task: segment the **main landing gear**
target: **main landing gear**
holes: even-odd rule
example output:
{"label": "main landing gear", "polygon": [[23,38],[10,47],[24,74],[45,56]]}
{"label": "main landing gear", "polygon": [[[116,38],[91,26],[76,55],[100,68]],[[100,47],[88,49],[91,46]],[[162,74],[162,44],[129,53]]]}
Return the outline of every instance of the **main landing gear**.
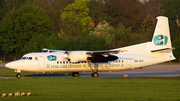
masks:
{"label": "main landing gear", "polygon": [[72,75],[74,77],[79,77],[79,72],[73,72]]}
{"label": "main landing gear", "polygon": [[96,72],[92,72],[91,75],[91,77],[98,77],[100,75]]}
{"label": "main landing gear", "polygon": [[92,77],[98,77],[99,76],[98,71],[98,67],[97,63],[94,63],[94,69],[92,68],[90,62],[89,65],[92,71],[91,76]]}
{"label": "main landing gear", "polygon": [[[97,63],[94,63],[94,69],[92,68],[90,62],[89,65],[92,71],[91,76],[92,77],[98,77],[99,76],[98,71],[98,67]],[[73,72],[72,75],[74,77],[79,77],[79,72]]]}

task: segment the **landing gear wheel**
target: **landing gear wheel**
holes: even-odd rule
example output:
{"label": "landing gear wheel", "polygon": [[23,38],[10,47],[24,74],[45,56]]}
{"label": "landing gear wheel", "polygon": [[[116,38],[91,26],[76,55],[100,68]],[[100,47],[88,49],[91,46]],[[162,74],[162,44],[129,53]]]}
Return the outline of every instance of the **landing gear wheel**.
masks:
{"label": "landing gear wheel", "polygon": [[72,76],[75,77],[75,72],[74,73],[73,71]]}
{"label": "landing gear wheel", "polygon": [[77,71],[75,74],[75,77],[79,77],[79,73]]}
{"label": "landing gear wheel", "polygon": [[96,72],[92,73],[91,72],[91,77],[98,77],[100,75]]}
{"label": "landing gear wheel", "polygon": [[94,77],[94,73],[91,73],[91,77]]}
{"label": "landing gear wheel", "polygon": [[21,78],[21,74],[19,72],[16,76],[17,78]]}
{"label": "landing gear wheel", "polygon": [[79,77],[79,73],[77,72],[73,72],[72,75],[74,77]]}
{"label": "landing gear wheel", "polygon": [[99,75],[96,71],[94,74],[94,77],[98,77]]}

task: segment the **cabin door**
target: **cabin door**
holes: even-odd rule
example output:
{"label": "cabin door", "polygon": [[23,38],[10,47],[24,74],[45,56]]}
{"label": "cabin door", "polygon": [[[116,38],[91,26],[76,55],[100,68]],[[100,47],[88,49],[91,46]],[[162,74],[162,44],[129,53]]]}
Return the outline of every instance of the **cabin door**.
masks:
{"label": "cabin door", "polygon": [[39,70],[44,70],[44,56],[39,56],[38,59],[38,64]]}
{"label": "cabin door", "polygon": [[126,65],[127,69],[128,67],[132,67],[132,59],[130,58],[126,58]]}

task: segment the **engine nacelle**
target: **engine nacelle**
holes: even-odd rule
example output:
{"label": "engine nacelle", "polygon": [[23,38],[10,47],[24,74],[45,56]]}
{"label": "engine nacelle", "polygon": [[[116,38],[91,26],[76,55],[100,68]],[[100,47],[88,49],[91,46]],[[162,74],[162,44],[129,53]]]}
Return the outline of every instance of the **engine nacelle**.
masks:
{"label": "engine nacelle", "polygon": [[68,53],[62,56],[65,58],[69,59],[71,63],[72,62],[76,62],[83,61],[87,61],[87,57],[91,57],[91,56],[86,54],[86,52],[77,52],[79,51],[75,52]]}

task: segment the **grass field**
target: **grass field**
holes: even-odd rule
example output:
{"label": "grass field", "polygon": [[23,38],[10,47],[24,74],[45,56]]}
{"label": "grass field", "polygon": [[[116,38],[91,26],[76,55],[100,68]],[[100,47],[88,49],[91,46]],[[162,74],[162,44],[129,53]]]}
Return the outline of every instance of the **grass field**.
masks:
{"label": "grass field", "polygon": [[102,78],[80,77],[76,78],[70,77],[51,77],[47,78],[23,78],[19,79],[15,78],[11,79],[0,79],[0,94],[7,93],[5,94],[17,92],[18,91],[27,93],[31,91],[32,95],[28,97],[26,96],[20,97],[3,97],[5,98],[0,97],[0,100],[7,101],[5,100],[14,101],[45,101],[49,100],[53,101],[57,100],[58,101],[111,101],[109,100],[118,101],[180,101],[180,85],[179,87],[180,81],[180,77],[171,77],[165,78],[161,77],[153,78],[145,77],[147,78]]}
{"label": "grass field", "polygon": [[[26,92],[30,92],[33,94],[29,97],[25,96],[21,97],[20,96],[16,97],[0,97],[0,101],[49,101],[47,100],[56,101],[111,101],[109,100],[118,101],[180,101],[180,85],[179,87],[180,81],[180,77],[137,77],[117,78],[103,77],[99,78],[85,77],[80,77],[76,78],[70,77],[37,77],[33,78],[34,77],[30,75],[40,75],[26,72],[22,75],[27,76],[31,76],[32,78],[22,78],[18,79],[16,78],[4,79],[0,79],[0,94],[7,93],[5,94],[13,93],[13,94],[18,91],[28,93]],[[4,68],[0,68],[0,74],[3,73],[7,76],[17,74],[12,70],[11,70]]]}

